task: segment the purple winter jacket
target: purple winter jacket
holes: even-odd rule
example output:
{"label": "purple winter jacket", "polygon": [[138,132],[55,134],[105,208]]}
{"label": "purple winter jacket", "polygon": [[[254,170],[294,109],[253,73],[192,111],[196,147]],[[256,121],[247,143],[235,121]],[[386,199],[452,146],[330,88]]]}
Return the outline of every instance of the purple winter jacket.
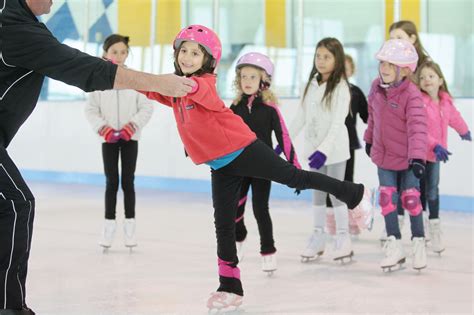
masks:
{"label": "purple winter jacket", "polygon": [[366,143],[372,144],[371,151],[371,159],[377,166],[384,169],[397,171],[401,170],[405,170],[409,168],[409,162],[413,159],[417,159],[426,160],[428,140],[427,131],[427,113],[422,98],[421,93],[415,84],[406,79],[397,87],[387,89],[380,87],[380,78],[373,81],[368,98],[368,109],[369,113],[368,126],[364,136]]}

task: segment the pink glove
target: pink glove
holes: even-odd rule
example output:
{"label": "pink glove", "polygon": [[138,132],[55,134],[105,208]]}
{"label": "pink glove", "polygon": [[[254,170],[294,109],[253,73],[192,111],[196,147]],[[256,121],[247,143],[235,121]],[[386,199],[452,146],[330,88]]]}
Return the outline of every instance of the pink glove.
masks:
{"label": "pink glove", "polygon": [[120,138],[126,141],[130,141],[130,140],[135,133],[136,132],[136,128],[134,124],[130,122],[131,123],[126,124],[120,131]]}
{"label": "pink glove", "polygon": [[99,131],[99,135],[103,137],[107,143],[116,143],[120,138],[120,132],[114,129],[109,126],[103,126]]}

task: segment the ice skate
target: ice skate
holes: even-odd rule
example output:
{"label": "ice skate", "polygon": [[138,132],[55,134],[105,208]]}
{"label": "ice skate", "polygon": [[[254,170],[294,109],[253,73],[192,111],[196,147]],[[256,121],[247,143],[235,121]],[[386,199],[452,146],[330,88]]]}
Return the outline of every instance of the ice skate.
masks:
{"label": "ice skate", "polygon": [[400,233],[402,233],[403,228],[404,226],[405,216],[403,215],[398,215],[398,221]]}
{"label": "ice skate", "polygon": [[334,245],[333,256],[333,260],[336,261],[341,261],[341,263],[345,263],[345,259],[348,258],[350,262],[352,259],[353,254],[351,238],[348,232],[339,232],[336,236]]}
{"label": "ice skate", "polygon": [[114,220],[105,219],[104,225],[100,241],[99,240],[99,245],[103,247],[103,251],[105,254],[112,245],[114,238],[116,227],[116,221]]}
{"label": "ice skate", "polygon": [[[445,249],[444,245],[442,241],[442,233],[440,225],[440,219],[430,219],[429,222],[430,229],[429,231],[431,235],[431,247],[432,251],[440,255]],[[425,234],[426,236],[426,232],[425,230]]]}
{"label": "ice skate", "polygon": [[277,269],[277,264],[276,253],[274,253],[270,254],[262,255],[262,271],[267,273],[268,276],[272,276],[274,271],[278,270]]}
{"label": "ice skate", "polygon": [[385,227],[384,227],[381,234],[379,239],[380,241],[380,245],[383,247],[388,239],[387,233]]}
{"label": "ice skate", "polygon": [[399,265],[399,269],[402,269],[403,265],[406,261],[406,259],[401,242],[401,240],[397,240],[394,236],[389,236],[386,241],[383,248],[384,254],[385,257],[381,260],[380,267],[382,268],[383,272],[392,271],[392,268]]}
{"label": "ice skate", "polygon": [[324,253],[326,240],[326,236],[322,229],[315,229],[315,230],[311,236],[308,243],[306,248],[302,254],[301,255],[301,261],[303,262],[307,262],[311,260],[316,259]]}
{"label": "ice skate", "polygon": [[130,249],[130,252],[132,252],[132,249],[137,246],[137,241],[136,243],[135,235],[136,223],[134,218],[130,219],[125,219],[124,222],[124,243],[126,247]]}
{"label": "ice skate", "polygon": [[213,292],[207,302],[207,306],[209,310],[209,314],[216,314],[225,312],[230,311],[235,311],[242,303],[243,297],[233,293],[225,292]]}
{"label": "ice skate", "polygon": [[354,216],[354,210],[349,210],[349,233],[354,240],[358,239],[358,236],[361,232],[361,230],[358,225]]}
{"label": "ice skate", "polygon": [[244,244],[245,240],[238,242],[237,240],[236,245],[238,261],[241,262],[242,262],[243,258],[244,258],[245,246]]}
{"label": "ice skate", "polygon": [[367,189],[365,189],[363,198],[359,205],[353,209],[349,211],[349,224],[351,228],[350,234],[355,235],[359,234],[361,229],[366,229],[370,231],[372,229],[375,213],[375,200],[374,191],[371,192]]}
{"label": "ice skate", "polygon": [[426,268],[427,266],[427,256],[426,252],[425,239],[422,237],[415,237],[412,239],[413,253],[413,269],[420,271],[422,269]]}

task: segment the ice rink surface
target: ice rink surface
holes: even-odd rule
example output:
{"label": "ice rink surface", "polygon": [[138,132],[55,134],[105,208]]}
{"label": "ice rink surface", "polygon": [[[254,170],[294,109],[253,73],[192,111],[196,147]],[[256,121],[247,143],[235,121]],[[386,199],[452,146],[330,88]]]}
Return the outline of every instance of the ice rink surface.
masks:
{"label": "ice rink surface", "polygon": [[[138,246],[131,255],[123,244],[123,201],[120,193],[117,206],[118,229],[113,247],[105,255],[97,244],[103,221],[103,187],[71,184],[65,185],[30,182],[37,203],[32,248],[29,269],[27,299],[29,306],[40,315],[143,315],[166,314],[207,314],[206,302],[210,292],[215,291],[218,285],[216,246],[211,199],[208,195],[137,189],[137,228]],[[311,231],[312,219],[311,204],[306,201],[273,200],[270,204],[278,257],[278,269],[271,278],[261,272],[258,233],[251,206],[247,208],[246,221],[249,232],[247,239],[245,257],[240,265],[245,297],[243,305],[235,314],[339,314],[343,313],[386,314],[473,314],[473,214],[441,210],[442,226],[446,248],[441,257],[428,250],[428,268],[419,273],[412,269],[410,256],[402,270],[384,274],[379,267],[382,254],[379,238],[382,227],[382,217],[377,215],[373,232],[364,231],[353,244],[355,255],[351,263],[342,265],[325,256],[314,262],[302,263],[299,256],[305,245]],[[402,232],[406,254],[411,250],[408,218]]]}

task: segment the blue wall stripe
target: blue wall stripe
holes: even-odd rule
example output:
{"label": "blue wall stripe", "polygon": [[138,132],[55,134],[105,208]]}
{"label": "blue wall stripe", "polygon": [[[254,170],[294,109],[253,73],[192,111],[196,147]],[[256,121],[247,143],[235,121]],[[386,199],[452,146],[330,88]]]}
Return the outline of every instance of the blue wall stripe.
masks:
{"label": "blue wall stripe", "polygon": [[[159,189],[159,190],[183,192],[200,193],[211,194],[211,184],[209,180],[185,179],[147,176],[135,176],[135,187],[140,188]],[[105,178],[103,174],[91,173],[77,173],[48,171],[26,170],[20,170],[26,181],[43,181],[57,183],[72,183],[105,186]],[[474,212],[474,197],[466,196],[440,195],[440,207],[444,210],[466,212]],[[272,186],[271,197],[276,199],[305,200],[309,202],[312,200],[312,193],[308,190],[304,191],[298,196],[294,195],[294,190],[275,182]]]}

